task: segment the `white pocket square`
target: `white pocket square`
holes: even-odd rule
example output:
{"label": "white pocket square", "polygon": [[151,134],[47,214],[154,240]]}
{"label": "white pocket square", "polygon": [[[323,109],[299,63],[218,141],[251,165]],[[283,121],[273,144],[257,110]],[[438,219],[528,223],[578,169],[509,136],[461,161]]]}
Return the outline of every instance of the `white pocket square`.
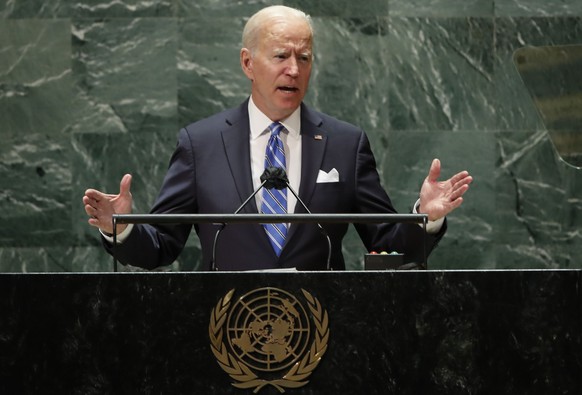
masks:
{"label": "white pocket square", "polygon": [[338,169],[332,168],[327,174],[324,170],[319,170],[318,176],[316,182],[317,183],[332,183],[339,182],[339,174],[337,170]]}

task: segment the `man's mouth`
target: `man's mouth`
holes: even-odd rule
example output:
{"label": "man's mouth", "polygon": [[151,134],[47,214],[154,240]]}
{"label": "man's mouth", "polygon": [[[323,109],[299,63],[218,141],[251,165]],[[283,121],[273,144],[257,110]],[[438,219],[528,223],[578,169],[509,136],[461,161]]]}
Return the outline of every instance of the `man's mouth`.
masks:
{"label": "man's mouth", "polygon": [[289,86],[280,86],[278,89],[285,92],[297,92],[299,89],[295,87]]}

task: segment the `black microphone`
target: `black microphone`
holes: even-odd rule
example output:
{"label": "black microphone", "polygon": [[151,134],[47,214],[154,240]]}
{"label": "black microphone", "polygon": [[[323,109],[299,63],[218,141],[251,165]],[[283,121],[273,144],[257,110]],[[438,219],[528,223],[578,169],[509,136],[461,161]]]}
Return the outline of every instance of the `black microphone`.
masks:
{"label": "black microphone", "polygon": [[271,167],[266,168],[262,175],[261,174],[260,180],[265,184],[265,188],[270,189],[274,188],[278,190],[284,189],[286,187],[290,187],[289,183],[288,178],[284,169],[280,167],[275,167],[271,166]]}
{"label": "black microphone", "polygon": [[[260,178],[262,182],[256,190],[238,207],[234,214],[238,214],[256,195],[263,187],[272,188],[272,180],[275,176],[271,174],[268,170],[273,168],[267,168],[263,173]],[[218,242],[219,235],[226,226],[226,223],[222,223],[216,233],[213,243],[211,265],[210,271],[218,271],[218,268],[216,264],[216,249]]]}
{"label": "black microphone", "polygon": [[[284,169],[279,167],[268,167],[260,178],[266,188],[270,189],[274,187],[279,190],[287,187],[292,193],[308,214],[312,214],[306,205],[291,186],[288,180],[288,178]],[[328,243],[328,253],[326,265],[326,269],[331,271],[331,251],[332,253],[331,241],[327,232],[320,223],[316,223],[321,233],[326,239]]]}

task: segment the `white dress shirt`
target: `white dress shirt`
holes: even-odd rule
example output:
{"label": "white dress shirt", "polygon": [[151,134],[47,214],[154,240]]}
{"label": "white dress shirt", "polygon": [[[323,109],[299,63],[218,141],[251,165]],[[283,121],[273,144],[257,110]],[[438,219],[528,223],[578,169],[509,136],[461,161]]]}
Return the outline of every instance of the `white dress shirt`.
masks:
{"label": "white dress shirt", "polygon": [[[250,152],[253,187],[256,190],[261,184],[260,177],[263,173],[265,169],[265,157],[266,149],[270,136],[270,132],[268,128],[273,122],[255,106],[251,96],[248,104],[250,127]],[[280,136],[285,148],[286,170],[290,185],[296,193],[298,193],[300,184],[301,172],[301,153],[302,151],[300,129],[301,119],[301,111],[300,107],[287,118],[279,122],[286,128],[281,132]],[[297,201],[292,192],[288,191],[287,196],[287,209],[288,213],[294,213]],[[262,200],[262,193],[260,192],[255,195],[257,206],[260,212]]]}

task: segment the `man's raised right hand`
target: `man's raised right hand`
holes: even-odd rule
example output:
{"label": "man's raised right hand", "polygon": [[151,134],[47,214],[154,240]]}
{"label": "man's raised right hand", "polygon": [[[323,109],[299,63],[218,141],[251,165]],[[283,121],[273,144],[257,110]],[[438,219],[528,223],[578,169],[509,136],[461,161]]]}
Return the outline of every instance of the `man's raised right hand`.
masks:
{"label": "man's raised right hand", "polygon": [[[83,198],[85,210],[89,217],[88,223],[92,226],[96,227],[105,233],[109,234],[113,234],[112,218],[113,214],[130,214],[132,209],[132,197],[130,190],[132,176],[129,174],[125,174],[120,183],[120,192],[116,195],[104,193],[94,189],[87,189]],[[117,234],[121,233],[127,226],[126,224],[119,224],[117,227]]]}

